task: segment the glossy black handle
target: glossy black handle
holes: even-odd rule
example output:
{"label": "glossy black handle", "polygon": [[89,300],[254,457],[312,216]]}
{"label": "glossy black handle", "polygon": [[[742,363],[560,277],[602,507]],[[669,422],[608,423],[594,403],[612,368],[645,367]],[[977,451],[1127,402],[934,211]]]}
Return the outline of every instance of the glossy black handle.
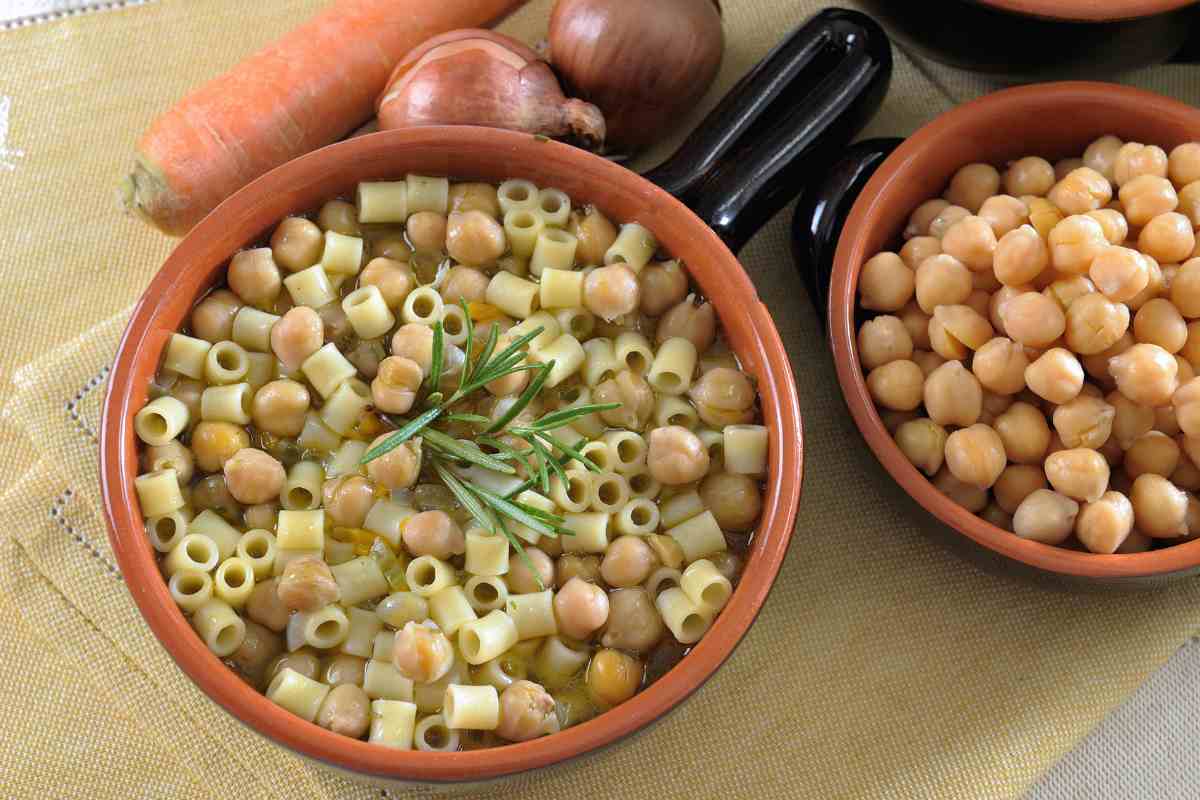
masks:
{"label": "glossy black handle", "polygon": [[870,18],[858,12],[835,8],[823,10],[791,34],[733,88],[674,156],[644,176],[683,200],[736,251],[850,141],[876,112],[886,93],[892,70],[891,44],[883,30]]}
{"label": "glossy black handle", "polygon": [[879,166],[903,140],[896,138],[880,138],[861,141],[849,147],[840,158],[836,159],[822,177],[805,188],[797,204],[792,221],[791,237],[794,260],[808,291],[811,300],[823,322],[827,319],[830,285],[834,256],[841,231],[858,195]]}

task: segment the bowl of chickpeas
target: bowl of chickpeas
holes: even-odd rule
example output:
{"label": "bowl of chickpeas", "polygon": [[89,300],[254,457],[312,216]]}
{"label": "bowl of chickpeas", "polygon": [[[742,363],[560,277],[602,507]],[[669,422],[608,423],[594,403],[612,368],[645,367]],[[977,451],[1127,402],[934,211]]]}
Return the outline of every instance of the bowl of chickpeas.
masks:
{"label": "bowl of chickpeas", "polygon": [[661,717],[710,678],[750,627],[784,558],[800,494],[802,448],[797,391],[779,335],[747,276],[718,236],[678,200],[618,165],[566,145],[496,129],[431,127],[373,134],[331,146],[275,170],[234,195],[180,242],[134,311],[114,365],[103,418],[101,472],[110,536],[127,584],[153,632],[201,689],[249,727],[309,759],[396,785],[480,782],[557,763],[619,740]]}
{"label": "bowl of chickpeas", "polygon": [[880,462],[914,499],[941,521],[988,550],[1044,573],[1093,579],[1142,581],[1196,573],[1200,567],[1200,428],[1196,367],[1200,362],[1200,111],[1159,95],[1113,84],[1064,82],[1004,90],[959,107],[917,131],[882,164],[856,201],[837,246],[830,299],[830,333],[840,382],[857,425]]}

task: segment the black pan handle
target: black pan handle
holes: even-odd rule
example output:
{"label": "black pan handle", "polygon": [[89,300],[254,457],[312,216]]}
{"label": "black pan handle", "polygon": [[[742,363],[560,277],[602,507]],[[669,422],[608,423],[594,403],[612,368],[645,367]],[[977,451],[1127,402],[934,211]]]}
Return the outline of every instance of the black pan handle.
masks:
{"label": "black pan handle", "polygon": [[822,177],[806,186],[797,204],[792,221],[791,240],[794,260],[808,291],[811,300],[823,322],[827,319],[829,295],[834,255],[841,231],[855,201],[870,178],[880,165],[903,140],[896,138],[881,138],[861,141],[848,148],[840,158],[836,159]]}
{"label": "black pan handle", "polygon": [[677,153],[644,176],[678,197],[708,223],[735,252],[826,164],[833,160],[876,112],[888,88],[892,69],[890,42],[879,24],[859,12],[833,8],[820,12],[795,31],[745,76],[706,118]]}

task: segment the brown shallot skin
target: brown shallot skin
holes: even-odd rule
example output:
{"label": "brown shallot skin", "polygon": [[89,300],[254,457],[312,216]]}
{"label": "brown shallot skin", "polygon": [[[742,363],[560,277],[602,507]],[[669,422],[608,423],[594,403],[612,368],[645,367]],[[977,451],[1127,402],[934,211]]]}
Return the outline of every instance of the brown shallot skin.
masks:
{"label": "brown shallot skin", "polygon": [[603,115],[593,104],[565,97],[550,67],[524,44],[496,32],[478,29],[462,29],[434,37],[412,51],[397,65],[377,105],[379,123],[382,130],[427,125],[478,125],[513,130],[555,138],[567,138],[589,149],[600,149],[605,139],[606,128]]}

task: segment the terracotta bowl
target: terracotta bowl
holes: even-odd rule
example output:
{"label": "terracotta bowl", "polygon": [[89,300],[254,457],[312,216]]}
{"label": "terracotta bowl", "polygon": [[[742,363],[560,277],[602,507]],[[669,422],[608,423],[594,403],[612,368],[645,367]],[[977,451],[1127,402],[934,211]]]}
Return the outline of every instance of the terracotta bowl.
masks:
{"label": "terracotta bowl", "polygon": [[1083,22],[1098,22],[1141,18],[1172,11],[1193,4],[1197,0],[974,0],[981,4],[1005,11],[1056,20]]}
{"label": "terracotta bowl", "polygon": [[904,457],[885,428],[868,393],[856,346],[856,284],[861,264],[876,252],[894,247],[910,212],[923,201],[940,195],[953,173],[964,164],[981,161],[998,165],[1028,154],[1052,159],[1080,155],[1089,142],[1108,132],[1124,139],[1157,144],[1167,149],[1182,142],[1200,139],[1200,110],[1152,93],[1105,83],[1064,82],[1028,86],[994,93],[943,114],[902,143],[882,164],[856,200],[839,240],[834,260],[829,305],[830,334],[840,383],[857,426],[881,463],[915,500],[938,519],[980,545],[1004,557],[1045,572],[1096,579],[1139,579],[1200,572],[1200,540],[1143,553],[1103,555],[1075,551],[1024,540],[988,523],[947,499]]}
{"label": "terracotta bowl", "polygon": [[[111,373],[102,422],[101,480],[111,542],[131,593],[152,630],[180,666],[204,692],[250,728],[305,757],[367,777],[404,782],[436,783],[484,781],[561,762],[617,741],[657,720],[701,686],[732,653],[764,602],[784,558],[799,501],[802,472],[802,432],[796,388],[784,348],[769,315],[739,263],[723,242],[679,201],[632,172],[582,150],[520,134],[480,128],[429,128],[375,133],[336,144],[300,158],[260,178],[222,204],[179,243],[135,308]],[[675,668],[619,708],[560,733],[532,741],[483,750],[443,754],[393,750],[336,735],[288,713],[242,682],[205,647],[171,600],[144,531],[134,487],[138,459],[131,417],[144,402],[169,334],[181,327],[195,301],[222,277],[228,258],[238,249],[261,239],[283,216],[316,208],[325,199],[352,192],[358,180],[403,176],[409,172],[498,181],[517,176],[561,188],[579,203],[593,203],[615,220],[641,222],[653,230],[666,249],[686,262],[694,279],[713,302],[732,347],[759,385],[765,424],[770,428],[770,465],[763,512],[739,586],[709,632]]]}

